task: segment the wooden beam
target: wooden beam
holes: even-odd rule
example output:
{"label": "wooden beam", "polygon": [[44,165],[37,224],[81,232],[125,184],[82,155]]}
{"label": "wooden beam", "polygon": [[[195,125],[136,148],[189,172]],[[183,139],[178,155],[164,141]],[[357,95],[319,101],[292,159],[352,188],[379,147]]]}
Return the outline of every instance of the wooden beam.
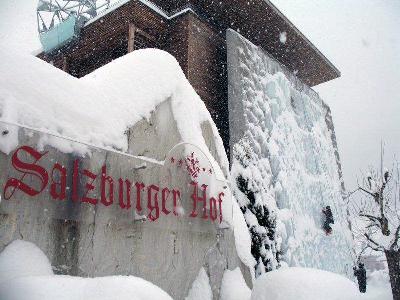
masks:
{"label": "wooden beam", "polygon": [[63,62],[62,69],[63,71],[68,73],[68,67],[69,63],[68,65],[68,60],[66,56],[63,56]]}
{"label": "wooden beam", "polygon": [[136,27],[134,24],[130,23],[129,26],[128,47],[128,53],[134,51],[134,41],[135,37]]}

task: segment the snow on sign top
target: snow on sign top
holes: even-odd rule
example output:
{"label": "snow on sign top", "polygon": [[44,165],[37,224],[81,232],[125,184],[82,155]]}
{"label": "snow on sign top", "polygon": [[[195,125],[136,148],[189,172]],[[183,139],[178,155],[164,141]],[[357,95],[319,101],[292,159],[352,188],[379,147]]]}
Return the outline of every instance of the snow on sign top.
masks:
{"label": "snow on sign top", "polygon": [[[184,143],[176,145],[168,154],[165,163],[87,145],[39,131],[20,127],[14,132],[19,132],[19,144],[10,154],[0,153],[0,188],[2,200],[0,206],[0,213],[25,214],[29,212],[30,217],[51,218],[89,222],[96,218],[96,223],[114,224],[141,222],[170,229],[188,228],[197,231],[213,231],[230,223],[232,212],[229,187],[226,182],[216,179],[214,169],[207,156],[194,145]],[[66,147],[81,148],[80,154],[73,153],[67,154],[58,150],[61,143]]]}

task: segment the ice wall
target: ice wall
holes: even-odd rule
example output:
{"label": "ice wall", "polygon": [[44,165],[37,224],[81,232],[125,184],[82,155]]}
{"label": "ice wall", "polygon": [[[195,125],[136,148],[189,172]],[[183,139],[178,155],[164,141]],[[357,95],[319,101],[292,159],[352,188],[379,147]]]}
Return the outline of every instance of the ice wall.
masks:
{"label": "ice wall", "polygon": [[[259,274],[283,265],[312,267],[344,274],[348,273],[352,263],[352,237],[348,226],[346,205],[342,197],[343,188],[339,160],[330,110],[314,91],[300,81],[264,51],[254,45],[234,31],[228,30],[227,35],[228,55],[229,101],[232,171],[232,180],[234,184],[236,197],[239,201],[253,239],[252,244],[252,252],[257,260],[256,273]],[[322,228],[323,220],[322,208],[331,205],[335,220],[332,235],[327,236]]]}

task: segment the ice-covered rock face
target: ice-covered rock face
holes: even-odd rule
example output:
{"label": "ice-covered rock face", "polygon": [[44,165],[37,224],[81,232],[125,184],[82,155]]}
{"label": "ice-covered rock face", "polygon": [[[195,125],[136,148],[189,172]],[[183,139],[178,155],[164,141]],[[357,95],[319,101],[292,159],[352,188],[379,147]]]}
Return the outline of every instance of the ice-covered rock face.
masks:
{"label": "ice-covered rock face", "polygon": [[[352,264],[352,250],[351,233],[348,227],[346,204],[342,198],[341,179],[338,170],[337,151],[335,147],[334,136],[329,109],[312,89],[303,84],[264,52],[232,30],[227,32],[228,49],[229,101],[231,131],[232,167],[232,180],[236,185],[236,194],[253,238],[252,245],[252,252],[258,262],[256,269],[258,274],[276,268],[280,263],[295,266],[312,267],[347,274]],[[332,235],[327,236],[322,228],[324,220],[322,209],[328,205],[331,206],[335,222]]]}

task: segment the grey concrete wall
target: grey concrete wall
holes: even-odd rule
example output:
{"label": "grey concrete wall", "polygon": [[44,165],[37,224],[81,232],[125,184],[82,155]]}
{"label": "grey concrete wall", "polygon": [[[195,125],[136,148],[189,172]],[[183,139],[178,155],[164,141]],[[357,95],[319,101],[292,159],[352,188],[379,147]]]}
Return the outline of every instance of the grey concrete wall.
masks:
{"label": "grey concrete wall", "polygon": [[[131,216],[127,216],[116,206],[107,209],[101,206],[83,205],[77,207],[63,203],[55,204],[46,190],[41,197],[33,198],[29,197],[18,191],[13,202],[4,209],[4,198],[2,202],[3,208],[0,212],[0,251],[13,240],[20,239],[32,242],[41,248],[49,258],[56,273],[87,277],[117,275],[132,275],[141,277],[157,285],[166,291],[175,299],[183,299],[187,294],[201,267],[207,270],[215,299],[219,299],[219,291],[224,270],[239,267],[243,270],[246,281],[251,285],[250,273],[237,256],[232,228],[221,230],[214,224],[186,218],[178,218],[171,216],[161,218],[156,222],[132,220]],[[149,120],[142,120],[128,131],[129,153],[149,157],[162,162],[171,148],[182,141],[171,111],[170,102],[166,101],[158,107]],[[145,163],[145,170],[143,161],[133,157],[129,158],[118,153],[103,151],[92,151],[92,158],[82,160],[82,168],[99,171],[104,164],[109,168],[106,174],[118,178],[128,177],[134,182],[154,183],[160,186],[180,186],[189,185],[188,178],[175,174],[155,163]],[[77,156],[56,151],[47,145],[45,149],[55,154],[54,160],[46,162],[47,170],[56,161],[68,168],[69,176],[73,161]],[[3,189],[6,180],[13,174],[9,170],[11,155],[0,154],[0,185]],[[209,124],[204,123],[202,127],[205,140],[217,161],[215,141]],[[23,130],[19,130],[20,145],[37,145],[40,134],[27,135]],[[180,199],[190,199],[191,189],[186,189]],[[183,201],[184,210],[189,212],[191,204]],[[79,185],[81,191],[86,183],[81,181]],[[71,201],[71,196],[68,192],[67,201]],[[33,179],[29,179],[33,185],[37,184]],[[98,187],[95,194],[100,195]]]}

